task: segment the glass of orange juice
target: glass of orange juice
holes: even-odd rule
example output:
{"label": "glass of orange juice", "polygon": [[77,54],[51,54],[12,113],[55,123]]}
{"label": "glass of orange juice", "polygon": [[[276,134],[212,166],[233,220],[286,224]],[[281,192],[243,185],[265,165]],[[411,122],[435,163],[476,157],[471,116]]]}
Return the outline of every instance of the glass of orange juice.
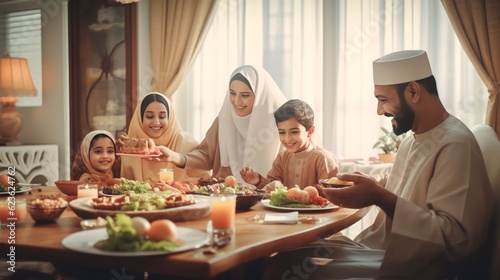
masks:
{"label": "glass of orange juice", "polygon": [[11,222],[22,222],[26,219],[27,215],[26,202],[24,199],[17,199],[14,197],[9,197],[5,200],[0,201],[0,220],[1,224],[8,224]]}
{"label": "glass of orange juice", "polygon": [[211,238],[215,244],[231,238],[231,237],[234,232],[234,227],[236,207],[236,194],[214,194],[210,196],[211,213],[210,217],[212,229],[212,234]]}

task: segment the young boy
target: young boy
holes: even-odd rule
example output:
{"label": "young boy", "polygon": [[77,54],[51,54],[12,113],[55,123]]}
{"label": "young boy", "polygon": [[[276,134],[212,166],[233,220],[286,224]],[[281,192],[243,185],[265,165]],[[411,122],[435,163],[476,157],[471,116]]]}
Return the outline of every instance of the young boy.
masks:
{"label": "young boy", "polygon": [[315,129],[314,124],[314,113],[311,107],[304,101],[294,99],[286,102],[275,111],[274,115],[278,130],[280,141],[285,149],[280,152],[274,160],[272,168],[265,178],[250,167],[245,167],[240,170],[241,177],[246,182],[260,188],[273,181],[277,180],[282,182],[286,187],[290,188],[296,185],[302,189],[308,186],[314,186],[318,188],[321,195],[321,185],[317,183],[319,179],[331,178],[337,175],[338,167],[336,160],[333,154],[321,147],[315,146],[311,143],[310,138]]}

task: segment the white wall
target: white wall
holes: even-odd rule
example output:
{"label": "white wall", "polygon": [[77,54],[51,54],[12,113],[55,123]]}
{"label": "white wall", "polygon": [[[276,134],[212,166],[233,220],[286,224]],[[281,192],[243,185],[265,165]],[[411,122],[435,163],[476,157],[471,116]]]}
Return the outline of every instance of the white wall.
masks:
{"label": "white wall", "polygon": [[[18,111],[24,116],[24,126],[18,138],[26,145],[47,144],[54,144],[58,145],[59,161],[59,179],[69,179],[71,166],[70,157],[71,153],[70,142],[69,59],[68,23],[67,0],[43,0],[39,2],[43,13],[42,28],[42,66],[43,94],[42,107],[18,107]],[[149,31],[149,1],[139,1],[138,8],[138,87],[135,92],[140,96],[150,91],[151,73],[149,50],[150,50]]]}
{"label": "white wall", "polygon": [[42,10],[42,73],[43,86],[42,90],[43,94],[42,106],[38,107],[19,107],[18,110],[24,117],[24,126],[18,138],[25,144],[55,144],[58,146],[59,162],[59,175],[60,179],[68,179],[70,167],[70,138],[69,115],[69,84],[68,35],[67,0],[42,0],[38,2]]}

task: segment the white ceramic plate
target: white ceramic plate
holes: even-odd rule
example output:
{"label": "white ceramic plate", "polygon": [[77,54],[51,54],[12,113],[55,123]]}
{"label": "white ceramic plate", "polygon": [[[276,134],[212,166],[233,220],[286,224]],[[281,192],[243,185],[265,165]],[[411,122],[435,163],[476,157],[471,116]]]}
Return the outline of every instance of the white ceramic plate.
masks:
{"label": "white ceramic plate", "polygon": [[[14,192],[17,194],[19,194],[27,192],[32,190],[32,187],[21,187],[20,190]],[[9,195],[9,192],[0,192],[0,195]]]}
{"label": "white ceramic plate", "polygon": [[18,183],[18,186],[23,187],[28,187],[41,186],[41,184],[39,183]]}
{"label": "white ceramic plate", "polygon": [[93,198],[80,198],[73,200],[69,203],[70,208],[74,211],[75,214],[83,219],[95,219],[99,217],[104,218],[107,216],[113,216],[119,213],[124,213],[131,217],[140,216],[145,218],[150,221],[158,219],[168,219],[174,221],[188,221],[197,219],[206,216],[210,213],[209,197],[197,196],[195,204],[158,210],[146,211],[132,211],[110,210],[95,209],[91,203]]}
{"label": "white ceramic plate", "polygon": [[76,251],[90,254],[99,255],[124,257],[129,256],[148,256],[172,254],[198,248],[206,244],[208,240],[208,237],[206,233],[201,231],[182,227],[177,227],[179,236],[181,240],[179,241],[182,245],[170,251],[152,251],[130,252],[123,252],[105,251],[94,247],[94,244],[99,241],[107,239],[108,236],[105,228],[96,229],[77,232],[65,237],[62,241],[62,245],[67,248]]}
{"label": "white ceramic plate", "polygon": [[331,210],[340,208],[339,206],[334,204],[330,202],[324,206],[320,208],[294,208],[277,206],[271,205],[269,199],[264,199],[260,201],[264,206],[268,208],[280,210],[297,211],[320,211]]}
{"label": "white ceramic plate", "polygon": [[116,155],[121,156],[135,157],[142,158],[149,158],[158,157],[161,155],[157,154],[132,154],[120,153],[116,153]]}

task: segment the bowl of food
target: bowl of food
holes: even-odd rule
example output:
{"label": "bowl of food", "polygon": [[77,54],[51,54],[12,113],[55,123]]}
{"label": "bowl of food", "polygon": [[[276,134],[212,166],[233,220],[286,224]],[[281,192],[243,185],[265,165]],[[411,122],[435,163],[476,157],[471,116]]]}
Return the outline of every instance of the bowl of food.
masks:
{"label": "bowl of food", "polygon": [[82,183],[80,181],[72,180],[60,180],[55,182],[56,185],[61,192],[69,196],[77,196],[78,192],[78,185]]}
{"label": "bowl of food", "polygon": [[333,177],[329,179],[320,179],[319,182],[325,188],[340,188],[349,187],[354,185],[354,183],[350,181],[345,181],[341,180],[336,177]]}
{"label": "bowl of food", "polygon": [[28,212],[34,221],[38,223],[48,223],[55,222],[62,214],[68,206],[68,201],[59,195],[40,195],[35,198],[31,199],[27,201],[26,206]]}
{"label": "bowl of food", "polygon": [[236,199],[236,210],[247,210],[253,206],[261,200],[264,196],[263,194],[237,194]]}

